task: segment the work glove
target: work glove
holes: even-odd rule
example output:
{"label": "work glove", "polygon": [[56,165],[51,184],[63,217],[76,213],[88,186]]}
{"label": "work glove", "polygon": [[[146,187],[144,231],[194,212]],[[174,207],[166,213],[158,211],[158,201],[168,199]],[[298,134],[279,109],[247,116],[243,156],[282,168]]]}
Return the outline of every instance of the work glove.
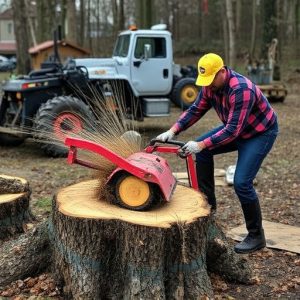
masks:
{"label": "work glove", "polygon": [[192,141],[187,142],[182,148],[181,148],[186,155],[198,153],[202,150],[200,147],[198,142]]}
{"label": "work glove", "polygon": [[170,129],[171,130],[167,130],[169,131],[164,132],[156,137],[157,140],[162,140],[160,141],[166,142],[173,139],[175,135],[175,132]]}

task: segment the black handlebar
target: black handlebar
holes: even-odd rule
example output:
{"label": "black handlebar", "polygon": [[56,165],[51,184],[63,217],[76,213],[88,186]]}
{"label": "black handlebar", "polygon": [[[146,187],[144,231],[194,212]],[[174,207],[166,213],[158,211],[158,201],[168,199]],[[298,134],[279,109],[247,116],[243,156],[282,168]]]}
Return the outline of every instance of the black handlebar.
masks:
{"label": "black handlebar", "polygon": [[151,146],[155,145],[155,143],[168,144],[176,145],[181,147],[185,145],[185,142],[178,141],[174,140],[163,141],[158,139],[152,139],[149,144]]}

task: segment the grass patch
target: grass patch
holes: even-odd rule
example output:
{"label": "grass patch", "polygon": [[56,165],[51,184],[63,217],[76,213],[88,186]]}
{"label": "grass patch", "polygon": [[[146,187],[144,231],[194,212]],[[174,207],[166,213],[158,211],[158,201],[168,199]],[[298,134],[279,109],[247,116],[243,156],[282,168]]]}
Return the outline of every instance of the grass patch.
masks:
{"label": "grass patch", "polygon": [[47,212],[50,212],[52,208],[52,199],[47,197],[43,197],[43,198],[38,199],[35,204],[37,208],[42,209]]}

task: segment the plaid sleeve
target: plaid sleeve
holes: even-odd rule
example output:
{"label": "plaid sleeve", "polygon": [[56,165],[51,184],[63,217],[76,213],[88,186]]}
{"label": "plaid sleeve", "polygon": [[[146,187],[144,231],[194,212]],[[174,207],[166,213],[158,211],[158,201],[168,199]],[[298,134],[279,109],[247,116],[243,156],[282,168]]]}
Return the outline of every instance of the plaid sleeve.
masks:
{"label": "plaid sleeve", "polygon": [[196,100],[193,105],[192,105],[184,112],[181,115],[175,124],[171,128],[174,132],[178,133],[185,130],[191,126],[199,120],[212,106],[210,102],[208,100],[207,93],[204,88],[202,88],[199,93]]}
{"label": "plaid sleeve", "polygon": [[249,89],[244,89],[242,90],[236,91],[231,95],[229,97],[230,108],[229,113],[228,120],[224,128],[219,131],[213,135],[207,138],[203,141],[208,149],[212,149],[217,147],[228,143],[232,141],[239,136],[246,124],[251,111],[255,100],[253,92]]}

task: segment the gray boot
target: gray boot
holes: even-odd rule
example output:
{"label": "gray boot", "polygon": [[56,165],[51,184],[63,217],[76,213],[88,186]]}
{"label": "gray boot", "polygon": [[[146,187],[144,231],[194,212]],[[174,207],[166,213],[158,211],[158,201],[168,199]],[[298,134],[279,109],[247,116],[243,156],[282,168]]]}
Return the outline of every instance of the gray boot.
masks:
{"label": "gray boot", "polygon": [[262,227],[262,219],[260,206],[258,201],[252,203],[242,204],[242,208],[244,215],[246,223],[246,227],[248,231],[248,234],[245,239],[234,247],[235,252],[240,253],[250,253],[258,250],[266,246],[266,242],[264,234],[264,231]]}

